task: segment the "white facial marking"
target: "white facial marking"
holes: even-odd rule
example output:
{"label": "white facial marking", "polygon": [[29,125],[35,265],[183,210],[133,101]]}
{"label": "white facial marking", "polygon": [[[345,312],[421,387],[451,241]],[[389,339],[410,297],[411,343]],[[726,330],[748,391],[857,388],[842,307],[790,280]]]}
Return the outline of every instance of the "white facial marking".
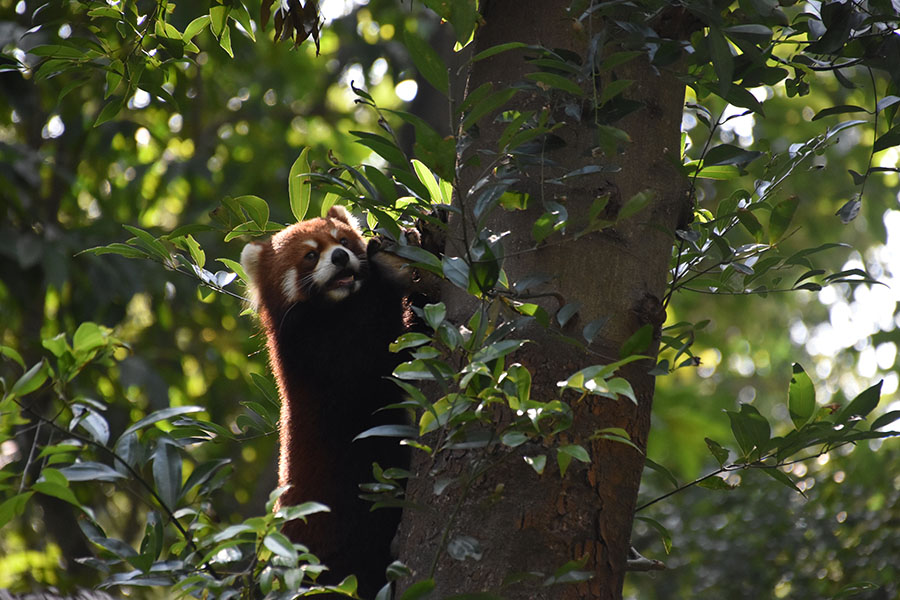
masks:
{"label": "white facial marking", "polygon": [[256,243],[248,243],[241,252],[240,263],[248,277],[252,281],[257,279],[260,255],[262,254],[263,246]]}
{"label": "white facial marking", "polygon": [[318,244],[319,243],[314,240],[304,240],[303,239],[302,244],[312,247],[313,249],[317,249],[318,248]]}
{"label": "white facial marking", "polygon": [[336,228],[332,228],[331,233],[332,237],[337,237],[338,235],[338,229]]}
{"label": "white facial marking", "polygon": [[285,273],[281,283],[281,288],[284,295],[287,300],[292,302],[299,299],[300,287],[299,288],[298,274],[296,268],[290,268]]}

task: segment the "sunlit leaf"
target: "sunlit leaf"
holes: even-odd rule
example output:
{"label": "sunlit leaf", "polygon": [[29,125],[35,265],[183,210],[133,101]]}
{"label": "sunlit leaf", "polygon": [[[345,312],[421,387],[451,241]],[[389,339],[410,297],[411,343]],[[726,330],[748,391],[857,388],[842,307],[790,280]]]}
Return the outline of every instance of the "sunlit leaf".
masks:
{"label": "sunlit leaf", "polygon": [[301,174],[309,173],[310,169],[308,160],[309,148],[305,146],[291,167],[289,174],[288,186],[290,206],[293,216],[298,222],[304,219],[308,211],[310,202],[311,190],[308,180]]}
{"label": "sunlit leaf", "polygon": [[404,41],[409,51],[409,55],[419,72],[433,87],[446,96],[449,92],[449,82],[448,69],[434,48],[417,34],[407,29],[404,33]]}
{"label": "sunlit leaf", "polygon": [[793,371],[789,387],[789,394],[788,403],[790,416],[796,428],[798,429],[807,423],[814,413],[816,405],[815,396],[815,390],[811,380],[800,364],[796,363],[793,366]]}

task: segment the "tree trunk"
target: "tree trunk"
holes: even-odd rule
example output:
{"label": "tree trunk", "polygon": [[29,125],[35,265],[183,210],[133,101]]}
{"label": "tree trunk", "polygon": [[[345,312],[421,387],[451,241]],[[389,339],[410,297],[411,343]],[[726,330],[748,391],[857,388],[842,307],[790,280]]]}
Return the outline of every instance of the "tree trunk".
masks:
{"label": "tree trunk", "polygon": [[[489,226],[495,233],[510,232],[503,240],[507,258],[502,264],[511,282],[533,274],[551,275],[551,301],[540,304],[553,316],[563,303],[581,302],[580,313],[566,324],[564,333],[577,338],[585,324],[602,317],[610,318],[586,351],[537,326],[527,333],[532,341],[513,357],[529,368],[533,377],[532,398],[547,401],[560,398],[557,383],[583,367],[617,361],[622,343],[648,322],[657,333],[665,315],[662,306],[675,231],[689,214],[684,182],[678,172],[683,85],[639,57],[615,69],[615,78],[635,80],[624,95],[644,107],[611,124],[627,132],[631,140],[618,155],[597,157],[591,89],[586,89],[580,122],[558,108],[552,116],[566,125],[554,131],[566,144],[545,154],[559,167],[532,167],[515,191],[528,193],[532,200],[527,211],[499,211]],[[634,388],[638,405],[623,397],[615,401],[590,395],[579,402],[573,392],[562,394],[574,411],[575,423],[554,444],[579,443],[592,455],[590,464],[573,463],[561,478],[552,447],[521,446],[483,474],[484,450],[440,455],[435,461],[419,453],[407,492],[410,501],[430,508],[405,512],[399,535],[400,559],[414,570],[416,580],[434,577],[436,598],[467,592],[492,592],[504,598],[621,598],[634,509],[644,460],[644,455],[625,443],[590,439],[599,428],[622,427],[641,450],[646,448],[655,379],[648,372],[656,362],[645,359],[619,371]],[[477,32],[475,53],[505,42],[518,41],[587,55],[591,27],[577,27],[566,12],[570,0],[492,0],[483,4],[485,24]],[[530,68],[520,51],[507,51],[473,64],[468,90],[490,81],[496,90],[521,81]],[[610,228],[575,239],[572,234],[584,228],[593,199],[609,193],[607,214],[612,221],[625,201],[645,189],[655,192],[655,200],[638,214]],[[546,199],[564,204],[570,216],[566,235],[557,234],[536,248],[531,231]],[[453,322],[465,322],[476,308],[476,300],[448,284],[443,297]],[[588,582],[544,586],[545,580],[568,561],[585,559],[581,570],[594,573]],[[544,181],[596,162],[621,166],[619,173],[597,173],[571,178],[566,186],[548,186]],[[522,90],[505,109],[540,110],[556,92]],[[492,122],[491,116],[482,120],[475,146],[494,149],[505,124]],[[459,241],[468,219],[452,219],[447,255],[465,255]],[[475,556],[448,555],[446,543],[477,540]],[[547,468],[540,476],[521,457],[547,454]],[[462,169],[462,190],[472,186],[475,169]],[[437,492],[435,481],[456,476],[459,483]],[[612,74],[604,72],[594,82],[598,95]],[[655,340],[646,353],[655,354]]]}

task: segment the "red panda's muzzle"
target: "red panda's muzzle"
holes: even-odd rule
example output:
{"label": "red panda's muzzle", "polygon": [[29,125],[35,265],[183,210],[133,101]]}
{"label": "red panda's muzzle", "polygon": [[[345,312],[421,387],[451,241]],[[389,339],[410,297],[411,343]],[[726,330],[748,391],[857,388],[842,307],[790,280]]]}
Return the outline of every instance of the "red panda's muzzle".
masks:
{"label": "red panda's muzzle", "polygon": [[359,290],[365,277],[365,269],[364,264],[360,257],[343,247],[336,247],[332,246],[324,251],[320,263],[315,269],[319,273],[317,286],[324,294],[326,298],[332,301],[340,301]]}
{"label": "red panda's muzzle", "polygon": [[346,287],[350,287],[358,280],[359,274],[348,270],[344,270],[335,275],[326,285],[324,289],[331,290]]}

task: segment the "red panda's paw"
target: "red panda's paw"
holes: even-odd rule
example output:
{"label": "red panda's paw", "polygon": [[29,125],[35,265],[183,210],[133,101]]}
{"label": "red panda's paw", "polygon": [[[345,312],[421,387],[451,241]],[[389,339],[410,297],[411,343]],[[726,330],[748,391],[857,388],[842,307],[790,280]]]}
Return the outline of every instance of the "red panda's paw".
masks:
{"label": "red panda's paw", "polygon": [[376,235],[368,240],[366,248],[366,254],[368,259],[371,260],[375,254],[381,251],[383,247],[381,237]]}

